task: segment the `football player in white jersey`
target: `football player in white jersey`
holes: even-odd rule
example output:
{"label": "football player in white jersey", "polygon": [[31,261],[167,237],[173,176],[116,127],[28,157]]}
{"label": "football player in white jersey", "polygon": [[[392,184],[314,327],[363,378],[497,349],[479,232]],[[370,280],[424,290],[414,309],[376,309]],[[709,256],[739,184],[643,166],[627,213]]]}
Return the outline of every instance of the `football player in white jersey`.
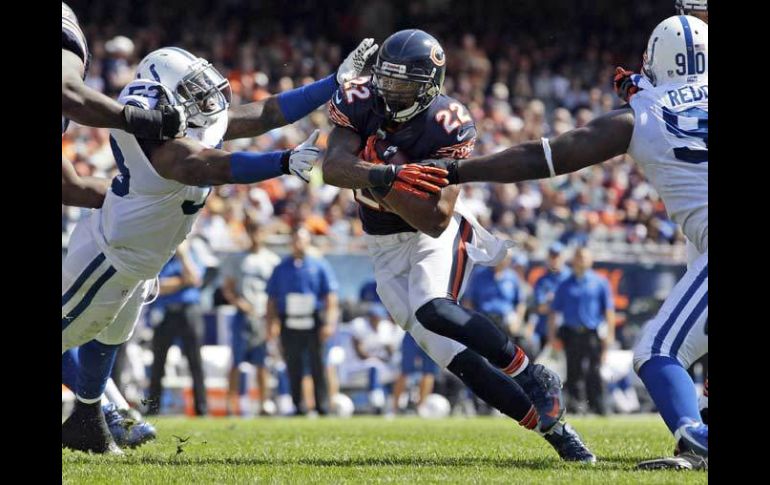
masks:
{"label": "football player in white jersey", "polygon": [[[62,2],[62,133],[65,132],[70,120],[86,126],[108,128],[119,128],[146,138],[167,139],[183,135],[186,125],[184,111],[180,108],[168,106],[160,110],[147,110],[131,106],[125,106],[86,85],[84,79],[89,66],[90,56],[87,43],[76,16],[69,6]],[[100,207],[109,184],[107,180],[91,177],[79,177],[69,161],[62,157],[62,204],[82,207]]]}
{"label": "football player in white jersey", "polygon": [[[66,131],[70,118],[83,125],[108,128],[117,127],[147,137],[168,138],[182,135],[187,125],[183,109],[169,106],[162,110],[146,110],[131,106],[124,107],[114,100],[87,86],[84,82],[90,59],[87,43],[74,12],[62,1],[62,133]],[[109,427],[118,444],[134,447],[155,438],[156,432],[153,426],[143,421],[137,411],[132,409],[110,378],[105,391],[104,407]],[[62,204],[87,208],[101,208],[110,180],[95,177],[80,177],[70,161],[62,157]],[[73,348],[62,355],[62,382],[76,392],[79,349]],[[86,355],[94,350],[88,347],[81,351]]]}
{"label": "football player in white jersey", "polygon": [[343,63],[335,74],[309,85],[271,97],[264,105],[255,103],[234,107],[229,106],[229,82],[207,61],[176,47],[160,49],[149,54],[138,66],[137,79],[125,87],[118,100],[121,104],[146,109],[163,109],[166,105],[183,108],[188,122],[187,137],[164,141],[143,138],[119,129],[112,129],[110,142],[120,173],[113,180],[102,207],[79,221],[73,233],[62,271],[62,351],[83,344],[99,347],[101,353],[88,361],[81,356],[76,409],[62,427],[62,445],[75,449],[103,453],[120,451],[105,431],[104,418],[97,406],[118,347],[131,336],[140,309],[159,271],[189,232],[213,185],[232,183],[252,183],[290,173],[306,180],[319,151],[314,145],[318,131],[294,150],[265,153],[240,152],[232,153],[219,149],[223,140],[254,136],[276,127],[296,121],[328,100],[340,82],[356,77],[377,46],[367,38]]}
{"label": "football player in white jersey", "polygon": [[644,57],[644,75],[652,87],[639,92],[631,100],[630,105],[600,116],[584,127],[563,134],[553,139],[523,143],[492,155],[466,160],[425,160],[424,164],[446,168],[449,184],[481,181],[511,183],[565,174],[627,153],[635,159],[665,203],[669,216],[680,225],[688,240],[693,243],[700,254],[674,288],[657,315],[645,326],[642,338],[634,348],[634,365],[681,450],[691,461],[690,468],[706,466],[708,453],[708,426],[702,423],[695,386],[686,369],[708,351],[707,323],[708,313],[708,25],[697,18],[683,15],[670,17],[659,24],[650,37]]}
{"label": "football player in white jersey", "polygon": [[[648,80],[642,75],[634,73],[621,67],[616,67],[616,73],[614,79],[614,89],[619,98],[625,102],[629,102],[632,96],[643,89],[648,89],[652,87]],[[690,15],[698,18],[708,24],[708,0],[675,0],[675,10],[678,15]],[[706,372],[706,377],[703,394],[700,398],[699,405],[704,423],[708,424],[708,394],[707,390],[708,382],[708,375]],[[686,245],[687,263],[689,267],[700,254],[693,243],[687,240]]]}

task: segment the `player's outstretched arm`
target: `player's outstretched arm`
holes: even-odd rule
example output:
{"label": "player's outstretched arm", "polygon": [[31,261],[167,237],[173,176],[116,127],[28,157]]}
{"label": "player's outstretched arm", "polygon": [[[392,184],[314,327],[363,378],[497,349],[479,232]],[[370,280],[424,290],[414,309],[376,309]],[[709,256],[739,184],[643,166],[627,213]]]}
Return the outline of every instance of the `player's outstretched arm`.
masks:
{"label": "player's outstretched arm", "polygon": [[368,60],[376,51],[378,46],[373,39],[369,38],[363,40],[348,56],[340,66],[337,72],[311,84],[272,96],[261,102],[250,103],[233,107],[228,111],[228,128],[224,138],[225,140],[257,136],[271,130],[294,122],[304,117],[328,101],[341,84],[359,76]]}
{"label": "player's outstretched arm", "polygon": [[184,135],[186,127],[186,118],[181,107],[166,106],[160,110],[147,110],[132,106],[125,106],[89,87],[83,81],[84,66],[81,59],[71,51],[62,48],[62,115],[82,125],[95,127],[120,129],[147,139],[168,139]]}
{"label": "player's outstretched arm", "polygon": [[[593,120],[584,127],[570,131],[559,136],[547,143],[543,141],[526,142],[494,154],[457,162],[453,161],[426,161],[447,169],[450,184],[480,181],[510,183],[543,178],[574,172],[588,166],[603,162],[626,152],[632,137],[634,122],[633,111],[629,108],[623,108],[606,114]],[[546,157],[548,146],[551,152],[552,170]]]}
{"label": "player's outstretched arm", "polygon": [[71,163],[62,157],[62,204],[70,206],[89,208],[100,208],[103,204],[104,198],[109,186],[109,180],[95,177],[80,177],[75,170]]}
{"label": "player's outstretched arm", "polygon": [[355,189],[376,187],[391,188],[401,192],[407,192],[419,198],[426,199],[433,193],[439,193],[442,186],[446,185],[446,180],[436,175],[444,172],[434,167],[420,166],[415,164],[397,165],[376,164],[362,160],[358,156],[362,147],[361,137],[353,130],[339,126],[334,126],[329,136],[327,151],[323,160],[323,174],[325,183],[339,187]]}
{"label": "player's outstretched arm", "polygon": [[313,163],[319,157],[319,149],[314,145],[319,133],[316,129],[305,142],[291,150],[259,153],[253,152],[228,152],[223,150],[206,148],[196,141],[186,138],[169,141],[161,144],[152,151],[152,164],[161,176],[190,186],[202,186],[221,185],[233,183],[242,184],[249,184],[288,174],[293,174],[308,182]]}

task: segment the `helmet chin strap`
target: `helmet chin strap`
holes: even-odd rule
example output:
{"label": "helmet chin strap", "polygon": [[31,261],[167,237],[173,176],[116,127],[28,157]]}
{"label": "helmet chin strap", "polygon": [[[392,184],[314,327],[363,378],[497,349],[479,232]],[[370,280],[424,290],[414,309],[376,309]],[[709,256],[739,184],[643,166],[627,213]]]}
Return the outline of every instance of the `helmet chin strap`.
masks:
{"label": "helmet chin strap", "polygon": [[407,120],[419,113],[421,111],[419,108],[419,103],[415,102],[413,105],[403,110],[395,112],[391,111],[389,107],[388,110],[392,115],[392,119],[398,122]]}
{"label": "helmet chin strap", "polygon": [[[392,119],[397,122],[407,121],[418,114],[426,109],[434,102],[438,95],[435,95],[429,102],[423,106],[420,106],[420,104],[416,99],[413,105],[408,108],[396,112],[392,115]],[[385,102],[385,106],[389,113],[393,113],[387,105]]]}

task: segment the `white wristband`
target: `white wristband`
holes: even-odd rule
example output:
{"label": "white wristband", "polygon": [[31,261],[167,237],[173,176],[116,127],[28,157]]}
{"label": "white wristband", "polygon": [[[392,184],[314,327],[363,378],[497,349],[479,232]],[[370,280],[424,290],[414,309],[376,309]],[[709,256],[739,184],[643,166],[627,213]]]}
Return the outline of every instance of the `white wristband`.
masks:
{"label": "white wristband", "polygon": [[548,165],[550,176],[552,177],[556,176],[553,164],[551,149],[548,138],[541,138],[542,145],[544,152],[545,158]]}

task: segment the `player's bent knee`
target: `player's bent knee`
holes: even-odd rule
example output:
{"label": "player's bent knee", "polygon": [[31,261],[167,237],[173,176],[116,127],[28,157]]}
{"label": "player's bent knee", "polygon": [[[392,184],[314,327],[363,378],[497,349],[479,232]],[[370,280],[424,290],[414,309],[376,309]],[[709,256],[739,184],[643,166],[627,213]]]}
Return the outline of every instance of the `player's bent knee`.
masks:
{"label": "player's bent knee", "polygon": [[455,312],[451,311],[457,307],[457,303],[447,298],[436,298],[424,304],[415,312],[415,316],[420,323],[427,329],[433,332],[441,335],[445,335],[453,333],[454,327],[462,327],[462,322],[457,322]]}

